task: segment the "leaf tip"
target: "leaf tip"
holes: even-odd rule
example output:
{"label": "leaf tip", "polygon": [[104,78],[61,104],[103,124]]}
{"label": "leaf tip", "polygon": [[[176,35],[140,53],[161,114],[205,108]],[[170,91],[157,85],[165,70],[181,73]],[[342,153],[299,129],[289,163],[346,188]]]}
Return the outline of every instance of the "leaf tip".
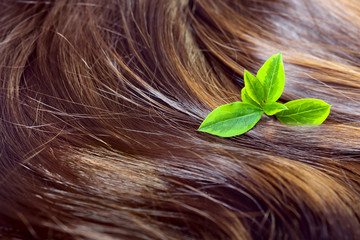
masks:
{"label": "leaf tip", "polygon": [[200,125],[196,131],[199,131],[204,132],[203,128],[204,130],[204,120]]}
{"label": "leaf tip", "polygon": [[252,75],[248,70],[244,69],[244,77],[247,75]]}

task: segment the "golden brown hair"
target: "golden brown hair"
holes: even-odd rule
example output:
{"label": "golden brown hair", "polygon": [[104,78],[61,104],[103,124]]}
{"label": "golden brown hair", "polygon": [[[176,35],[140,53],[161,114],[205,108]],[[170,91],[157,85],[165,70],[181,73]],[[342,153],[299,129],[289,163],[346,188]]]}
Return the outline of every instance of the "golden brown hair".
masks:
{"label": "golden brown hair", "polygon": [[[360,6],[356,0],[231,0],[110,0],[106,1],[84,0],[3,0],[0,4],[0,236],[4,239],[360,239],[360,40]],[[333,105],[329,118],[321,126],[286,126],[270,117],[263,117],[254,129],[238,137],[222,138],[195,131],[210,111],[220,105],[240,100],[244,67],[254,73],[268,57],[278,52],[283,54],[287,79],[281,102],[302,98],[320,98]]]}

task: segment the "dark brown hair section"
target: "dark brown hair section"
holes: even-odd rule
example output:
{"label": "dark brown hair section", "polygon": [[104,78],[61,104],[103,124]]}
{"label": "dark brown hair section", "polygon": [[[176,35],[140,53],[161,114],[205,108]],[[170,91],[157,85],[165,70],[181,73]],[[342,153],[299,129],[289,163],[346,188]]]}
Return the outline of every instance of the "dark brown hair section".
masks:
{"label": "dark brown hair section", "polygon": [[[360,97],[360,7],[357,1],[305,0],[236,1],[198,0],[127,0],[98,1],[92,0],[22,1],[2,0],[0,7],[0,238],[5,239],[360,239]],[[302,98],[320,98],[333,105],[328,121],[317,127],[283,125],[271,117],[263,117],[254,129],[238,137],[222,138],[195,131],[210,111],[219,105],[239,100],[244,67],[254,73],[268,57],[278,52],[283,52],[287,80],[281,102]]]}

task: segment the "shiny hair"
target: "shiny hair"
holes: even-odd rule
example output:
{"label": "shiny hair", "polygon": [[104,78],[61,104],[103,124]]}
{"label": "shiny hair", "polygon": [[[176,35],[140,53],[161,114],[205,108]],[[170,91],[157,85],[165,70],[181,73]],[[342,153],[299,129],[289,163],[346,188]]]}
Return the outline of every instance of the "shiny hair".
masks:
{"label": "shiny hair", "polygon": [[[4,239],[332,239],[360,239],[360,30],[360,6],[356,0],[268,0],[109,0],[105,1],[85,0],[4,0],[0,4],[0,236]],[[320,126],[287,126],[265,115],[251,131],[237,137],[223,138],[196,131],[203,119],[217,106],[240,100],[244,68],[255,73],[268,57],[279,52],[283,54],[286,76],[285,90],[280,102],[303,98],[320,98],[332,105],[330,117]]]}

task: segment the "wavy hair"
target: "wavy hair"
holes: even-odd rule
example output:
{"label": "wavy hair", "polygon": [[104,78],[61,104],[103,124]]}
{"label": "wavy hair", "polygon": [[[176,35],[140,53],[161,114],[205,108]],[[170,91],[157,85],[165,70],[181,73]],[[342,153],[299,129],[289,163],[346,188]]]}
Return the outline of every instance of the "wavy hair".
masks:
{"label": "wavy hair", "polygon": [[[311,239],[360,239],[360,20],[360,6],[356,0],[231,0],[15,0],[2,0],[0,7],[0,238],[5,239]],[[217,106],[239,100],[245,68],[254,73],[268,57],[278,52],[283,54],[287,79],[281,102],[302,98],[320,98],[333,105],[329,118],[320,126],[285,126],[271,117],[263,117],[255,128],[241,136],[222,138],[196,131],[203,119]]]}

